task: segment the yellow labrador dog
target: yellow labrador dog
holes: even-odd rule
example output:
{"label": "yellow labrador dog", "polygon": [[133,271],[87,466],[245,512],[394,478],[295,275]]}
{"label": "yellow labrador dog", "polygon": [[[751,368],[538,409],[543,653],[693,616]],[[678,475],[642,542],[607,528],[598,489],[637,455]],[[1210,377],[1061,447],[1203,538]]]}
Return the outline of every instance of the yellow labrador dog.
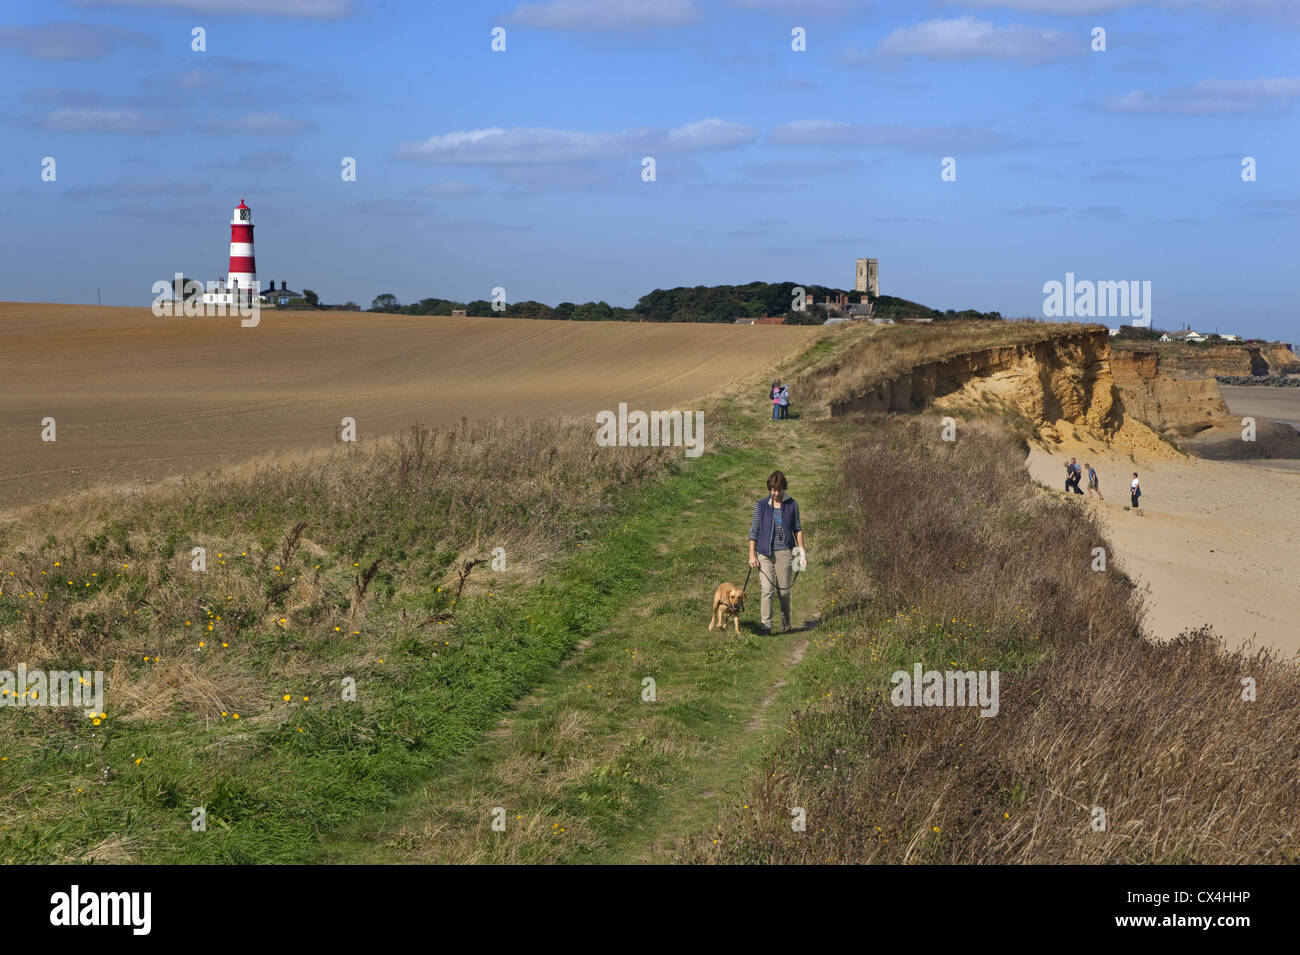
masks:
{"label": "yellow labrador dog", "polygon": [[713,597],[713,612],[708,630],[712,631],[716,626],[724,630],[729,615],[735,626],[735,632],[739,634],[738,618],[744,607],[745,596],[743,591],[727,581],[718,586]]}

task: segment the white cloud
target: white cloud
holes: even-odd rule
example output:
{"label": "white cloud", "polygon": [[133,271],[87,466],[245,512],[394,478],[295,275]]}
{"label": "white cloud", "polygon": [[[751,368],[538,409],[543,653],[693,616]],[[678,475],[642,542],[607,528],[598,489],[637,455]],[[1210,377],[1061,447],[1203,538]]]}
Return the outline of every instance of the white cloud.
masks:
{"label": "white cloud", "polygon": [[749,163],[741,168],[753,179],[783,179],[802,178],[811,175],[837,174],[855,171],[863,166],[862,161],[853,159],[808,159],[804,160],[780,160]]}
{"label": "white cloud", "polygon": [[409,191],[408,195],[415,196],[444,198],[476,195],[482,193],[482,187],[478,184],[462,181],[449,180],[422,187]]}
{"label": "white cloud", "polygon": [[688,25],[699,20],[702,12],[694,0],[543,0],[522,3],[508,16],[506,22],[545,29],[589,31],[611,31]]}
{"label": "white cloud", "polygon": [[769,135],[769,143],[776,145],[807,146],[833,148],[896,149],[908,152],[939,155],[975,152],[1001,148],[1018,144],[1012,138],[987,127],[970,125],[930,126],[911,126],[895,124],[857,124],[826,120],[803,120],[777,125]]}
{"label": "white cloud", "polygon": [[917,56],[947,60],[976,59],[996,59],[1035,62],[1061,59],[1090,52],[1086,35],[1068,34],[1054,28],[1034,27],[1017,24],[1001,26],[967,16],[953,19],[934,19],[909,27],[895,29],[879,45],[877,53],[885,57]]}
{"label": "white cloud", "polygon": [[1232,13],[1253,12],[1265,13],[1274,12],[1285,12],[1295,6],[1295,0],[946,0],[947,3],[970,7],[1010,9],[1026,12],[1072,15],[1102,13],[1137,7],[1162,6],[1173,9],[1196,8],[1227,11]]}
{"label": "white cloud", "polygon": [[1261,77],[1255,79],[1239,80],[1208,79],[1193,85],[1156,92],[1138,90],[1106,101],[1103,107],[1113,113],[1169,113],[1191,115],[1252,112],[1277,107],[1300,99],[1300,77]]}
{"label": "white cloud", "polygon": [[667,145],[671,151],[693,151],[730,148],[752,142],[756,136],[756,131],[751,127],[714,118],[686,124],[668,132]]}
{"label": "white cloud", "polygon": [[1003,214],[1024,217],[1033,217],[1057,215],[1067,210],[1065,206],[1050,206],[1027,204],[1012,208],[1004,208],[1000,210]]}
{"label": "white cloud", "polygon": [[1028,12],[1051,13],[1069,15],[1108,12],[1140,4],[1149,5],[1149,0],[946,0],[950,4],[958,3],[966,7],[1005,8]]}
{"label": "white cloud", "polygon": [[658,152],[669,153],[728,148],[754,142],[758,131],[751,127],[718,119],[707,119],[670,130],[642,128],[611,132],[592,132],[533,127],[491,128],[451,132],[433,136],[424,141],[404,142],[397,147],[396,158],[442,164],[496,165],[576,162],[603,158],[654,155]]}
{"label": "white cloud", "polygon": [[6,48],[20,51],[30,59],[63,61],[70,60],[101,60],[123,47],[155,48],[159,46],[158,40],[148,34],[101,24],[67,22],[25,26],[0,26],[0,49]]}
{"label": "white cloud", "polygon": [[275,134],[290,134],[299,133],[315,128],[315,124],[307,120],[293,120],[274,113],[255,113],[202,125],[200,129],[207,131],[256,134],[260,133]]}
{"label": "white cloud", "polygon": [[237,15],[255,15],[313,19],[332,19],[346,16],[352,12],[352,0],[73,0],[75,5],[90,8],[121,7],[149,8],[185,12]]}
{"label": "white cloud", "polygon": [[136,109],[62,108],[37,119],[28,121],[29,125],[52,131],[71,132],[123,132],[127,133],[160,132],[172,126],[166,117],[148,114]]}
{"label": "white cloud", "polygon": [[868,0],[727,0],[731,5],[742,9],[782,14],[820,16],[834,16],[862,12],[869,6]]}
{"label": "white cloud", "polygon": [[264,171],[270,167],[289,164],[293,161],[292,157],[288,152],[272,150],[255,150],[233,159],[225,160],[216,160],[199,163],[197,167],[207,169],[236,169],[248,171]]}
{"label": "white cloud", "polygon": [[209,192],[210,186],[207,182],[159,179],[155,180],[123,180],[109,186],[76,186],[66,189],[64,195],[70,198],[123,198],[147,196],[183,196],[202,195]]}

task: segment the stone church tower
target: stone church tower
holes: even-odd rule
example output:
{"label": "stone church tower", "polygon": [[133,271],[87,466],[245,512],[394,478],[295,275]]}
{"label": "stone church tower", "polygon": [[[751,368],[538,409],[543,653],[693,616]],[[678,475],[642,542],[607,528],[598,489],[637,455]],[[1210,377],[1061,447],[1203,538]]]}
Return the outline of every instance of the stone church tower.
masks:
{"label": "stone church tower", "polygon": [[872,298],[879,297],[878,264],[878,259],[872,258],[857,258],[855,285],[855,291],[868,293]]}

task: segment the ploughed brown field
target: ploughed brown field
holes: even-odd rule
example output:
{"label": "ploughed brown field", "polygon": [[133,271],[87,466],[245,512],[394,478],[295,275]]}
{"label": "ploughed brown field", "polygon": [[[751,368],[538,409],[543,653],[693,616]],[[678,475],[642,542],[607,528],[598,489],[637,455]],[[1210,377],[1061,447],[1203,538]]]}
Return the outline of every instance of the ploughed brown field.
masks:
{"label": "ploughed brown field", "polygon": [[[49,497],[104,484],[133,486],[174,475],[199,473],[269,453],[303,451],[336,443],[344,416],[356,418],[359,442],[418,423],[433,426],[479,417],[534,418],[593,415],[604,409],[691,410],[688,403],[767,369],[798,351],[822,331],[816,327],[603,323],[263,310],[259,326],[245,329],[237,318],[155,318],[150,309],[15,303],[0,305],[0,509],[37,503]],[[57,420],[57,441],[41,441],[43,417]]]}

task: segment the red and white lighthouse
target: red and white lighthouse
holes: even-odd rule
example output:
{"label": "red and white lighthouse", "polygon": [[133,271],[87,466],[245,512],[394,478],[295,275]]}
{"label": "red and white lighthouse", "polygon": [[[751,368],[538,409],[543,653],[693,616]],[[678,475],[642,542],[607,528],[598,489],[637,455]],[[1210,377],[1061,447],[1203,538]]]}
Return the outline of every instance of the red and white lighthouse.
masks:
{"label": "red and white lighthouse", "polygon": [[232,210],[230,252],[227,285],[234,301],[255,301],[260,291],[257,281],[254,248],[253,223],[250,209],[241,197],[241,203]]}

